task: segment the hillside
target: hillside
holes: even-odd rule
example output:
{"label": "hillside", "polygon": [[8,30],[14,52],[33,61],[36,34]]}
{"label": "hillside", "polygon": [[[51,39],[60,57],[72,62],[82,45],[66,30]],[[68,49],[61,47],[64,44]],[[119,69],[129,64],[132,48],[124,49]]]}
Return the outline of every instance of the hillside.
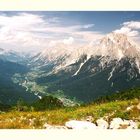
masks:
{"label": "hillside", "polygon": [[121,101],[125,101],[133,99],[140,99],[140,88],[131,88],[133,89],[128,89],[124,91],[117,93],[113,93],[115,94],[100,97],[93,102],[97,103],[101,103],[113,101],[117,101],[117,100]]}
{"label": "hillside", "polygon": [[[136,121],[140,123],[140,117],[139,119],[140,111],[139,105],[140,101],[140,91],[139,87],[138,89],[132,89],[125,92],[118,93],[113,96],[110,96],[110,98],[105,98],[105,99],[104,103],[102,98],[96,102],[91,103],[89,104],[85,104],[80,106],[70,107],[63,107],[59,102],[60,108],[55,109],[55,107],[53,110],[49,108],[51,104],[51,103],[45,105],[47,109],[43,109],[43,111],[35,111],[31,109],[24,111],[19,111],[13,110],[6,112],[1,112],[0,117],[0,128],[45,128],[42,126],[47,123],[51,125],[64,125],[66,121],[73,120],[83,120],[90,116],[93,118],[92,122],[96,122],[96,120],[102,117],[106,119],[107,122],[111,121],[114,117],[118,118],[118,117],[123,119]],[[54,106],[54,102],[52,102],[52,106]],[[42,104],[41,103],[40,101],[38,105]],[[124,99],[124,97],[129,97]],[[56,102],[58,101],[54,100],[52,100]]]}

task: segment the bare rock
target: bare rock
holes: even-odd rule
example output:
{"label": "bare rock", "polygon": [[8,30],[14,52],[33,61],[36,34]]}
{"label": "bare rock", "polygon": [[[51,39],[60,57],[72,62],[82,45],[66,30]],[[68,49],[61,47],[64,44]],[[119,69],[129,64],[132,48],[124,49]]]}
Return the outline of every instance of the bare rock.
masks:
{"label": "bare rock", "polygon": [[123,120],[122,124],[121,122],[120,125],[119,129],[127,129],[130,125],[130,121],[128,120]]}
{"label": "bare rock", "polygon": [[138,124],[132,120],[123,120],[120,118],[115,118],[111,121],[110,125],[110,129],[137,129],[138,128]]}
{"label": "bare rock", "polygon": [[119,129],[121,124],[123,124],[123,120],[120,118],[113,118],[113,119],[110,123],[110,129]]}
{"label": "bare rock", "polygon": [[108,122],[106,121],[102,118],[101,118],[96,121],[98,128],[105,129],[107,129],[109,126]]}
{"label": "bare rock", "polygon": [[72,120],[67,122],[66,121],[65,126],[69,129],[95,129],[98,127],[93,123],[85,121]]}
{"label": "bare rock", "polygon": [[129,123],[128,129],[138,129],[138,124],[132,120],[130,120]]}

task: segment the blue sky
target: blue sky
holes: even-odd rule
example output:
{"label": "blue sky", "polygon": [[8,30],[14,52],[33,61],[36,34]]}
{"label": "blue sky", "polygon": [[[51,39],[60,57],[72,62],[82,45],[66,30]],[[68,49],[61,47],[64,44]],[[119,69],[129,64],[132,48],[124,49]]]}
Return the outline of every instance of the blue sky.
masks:
{"label": "blue sky", "polygon": [[120,12],[103,12],[105,11],[100,12],[98,11],[94,12],[90,11],[84,12],[85,11],[69,12],[46,12],[30,12],[22,11],[20,12],[0,12],[0,48],[11,49],[18,51],[39,51],[44,49],[47,47],[56,45],[62,43],[66,45],[85,45],[95,41],[101,38],[107,34],[111,32],[123,33],[131,37],[139,43],[140,41],[139,35],[140,29],[140,12],[124,12],[126,11]]}
{"label": "blue sky", "polygon": [[140,20],[140,12],[122,12],[116,11],[118,12],[112,11],[113,12],[97,11],[98,12],[92,11],[88,11],[84,12],[81,11],[77,12],[47,12],[46,16],[47,14],[48,16],[46,17],[60,17],[60,18],[65,20],[66,21],[61,24],[65,25],[76,24],[82,24],[80,23],[87,24],[94,24],[96,25],[93,30],[99,30],[106,33],[111,32],[111,31],[116,29],[116,28],[120,27],[120,23],[121,24],[124,22],[132,20]]}

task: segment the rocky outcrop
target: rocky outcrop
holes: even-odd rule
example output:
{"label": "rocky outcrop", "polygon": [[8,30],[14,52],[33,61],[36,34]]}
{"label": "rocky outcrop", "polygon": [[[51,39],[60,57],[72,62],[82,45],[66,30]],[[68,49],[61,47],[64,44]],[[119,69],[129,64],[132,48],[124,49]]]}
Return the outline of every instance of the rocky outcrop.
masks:
{"label": "rocky outcrop", "polygon": [[97,127],[95,124],[87,121],[80,121],[76,120],[73,120],[66,122],[65,125],[68,129],[96,129]]}
{"label": "rocky outcrop", "polygon": [[46,129],[138,129],[138,123],[134,122],[136,121],[130,120],[124,120],[120,118],[114,118],[109,122],[108,122],[102,118],[101,118],[97,120],[96,119],[96,124],[88,121],[87,121],[71,120],[66,122],[65,125],[66,126],[61,126],[53,125],[53,126],[46,123],[44,124],[43,128]]}
{"label": "rocky outcrop", "polygon": [[109,126],[108,122],[106,121],[102,118],[101,118],[96,121],[98,128],[105,129],[107,129]]}
{"label": "rocky outcrop", "polygon": [[132,120],[124,120],[120,118],[113,118],[112,121],[108,122],[102,118],[101,118],[97,120],[96,119],[96,124],[92,123],[93,122],[84,121],[72,120],[65,123],[65,126],[69,129],[136,129],[138,128],[138,124]]}
{"label": "rocky outcrop", "polygon": [[123,120],[120,118],[113,118],[113,119],[110,123],[110,129],[137,129],[138,128],[138,124],[132,120]]}

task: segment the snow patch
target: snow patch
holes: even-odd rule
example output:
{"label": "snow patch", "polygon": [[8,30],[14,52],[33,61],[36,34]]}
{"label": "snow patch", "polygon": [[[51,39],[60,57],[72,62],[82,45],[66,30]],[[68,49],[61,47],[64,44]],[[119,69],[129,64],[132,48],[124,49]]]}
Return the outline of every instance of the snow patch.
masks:
{"label": "snow patch", "polygon": [[135,61],[138,69],[139,71],[139,75],[140,73],[140,63],[137,58],[136,61]]}
{"label": "snow patch", "polygon": [[42,99],[42,96],[39,96],[38,94],[38,98],[41,99]]}
{"label": "snow patch", "polygon": [[79,69],[75,72],[76,73],[72,75],[74,76],[77,75],[81,69],[82,66],[88,61],[89,57],[82,63],[81,62]]}
{"label": "snow patch", "polygon": [[113,73],[115,69],[115,66],[110,73],[110,75],[108,79],[108,82],[110,80],[113,75]]}
{"label": "snow patch", "polygon": [[79,72],[81,68],[84,64],[85,63],[81,63],[79,68],[75,73],[73,76],[77,75]]}

